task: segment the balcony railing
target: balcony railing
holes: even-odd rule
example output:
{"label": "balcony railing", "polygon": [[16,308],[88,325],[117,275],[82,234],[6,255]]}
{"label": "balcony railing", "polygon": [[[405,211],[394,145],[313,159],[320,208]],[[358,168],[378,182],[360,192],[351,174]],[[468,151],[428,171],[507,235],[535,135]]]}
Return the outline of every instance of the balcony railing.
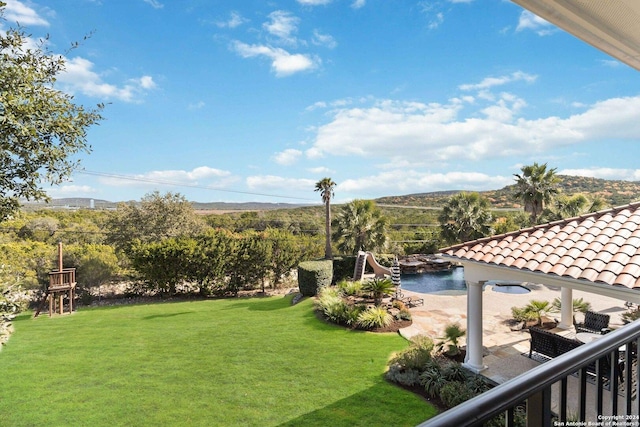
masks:
{"label": "balcony railing", "polygon": [[67,268],[60,271],[54,271],[49,273],[49,290],[68,289],[76,285],[76,281],[75,274],[76,268]]}
{"label": "balcony railing", "polygon": [[[637,360],[640,341],[640,321],[636,321],[605,335],[601,338],[572,350],[461,404],[421,424],[420,427],[480,426],[485,422],[504,413],[506,426],[514,426],[515,407],[525,407],[528,427],[538,426],[567,425],[567,421],[593,422],[605,426],[607,421],[615,421],[612,425],[640,425],[638,417],[640,410],[640,367]],[[569,377],[577,374],[577,389],[568,390]],[[568,408],[568,397],[578,398],[577,408]],[[607,364],[607,360],[620,362]],[[578,423],[574,425],[589,425]]]}

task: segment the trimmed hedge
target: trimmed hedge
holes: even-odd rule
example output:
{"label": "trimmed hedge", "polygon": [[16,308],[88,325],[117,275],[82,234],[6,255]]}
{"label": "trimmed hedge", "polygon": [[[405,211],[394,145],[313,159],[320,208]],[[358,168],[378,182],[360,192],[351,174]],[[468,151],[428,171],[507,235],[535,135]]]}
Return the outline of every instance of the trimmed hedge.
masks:
{"label": "trimmed hedge", "polygon": [[315,296],[318,290],[323,287],[330,286],[331,284],[333,273],[333,262],[330,260],[319,260],[317,261],[309,261],[301,262],[298,267],[298,284],[300,293],[306,296]]}
{"label": "trimmed hedge", "polygon": [[337,283],[345,279],[350,280],[353,278],[356,262],[356,255],[345,255],[343,256],[335,256],[333,259],[333,283]]}

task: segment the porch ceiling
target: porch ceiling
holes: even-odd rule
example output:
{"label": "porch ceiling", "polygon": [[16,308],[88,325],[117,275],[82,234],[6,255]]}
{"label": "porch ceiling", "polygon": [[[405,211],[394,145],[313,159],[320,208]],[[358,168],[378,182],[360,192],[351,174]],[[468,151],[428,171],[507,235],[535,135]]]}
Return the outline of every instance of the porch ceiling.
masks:
{"label": "porch ceiling", "polygon": [[465,270],[465,277],[470,281],[503,279],[518,280],[569,287],[630,300],[640,299],[640,202],[577,217],[524,229],[518,231],[477,240],[441,249],[441,256],[462,263],[469,268],[469,276]]}
{"label": "porch ceiling", "polygon": [[517,4],[617,59],[640,71],[640,0],[618,0],[614,1],[592,0],[510,0]]}

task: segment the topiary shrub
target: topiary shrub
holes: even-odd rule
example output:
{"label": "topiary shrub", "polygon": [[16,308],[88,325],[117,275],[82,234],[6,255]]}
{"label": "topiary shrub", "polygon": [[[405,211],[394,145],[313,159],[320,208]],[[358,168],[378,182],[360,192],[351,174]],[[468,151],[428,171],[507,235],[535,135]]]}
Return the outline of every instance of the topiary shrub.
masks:
{"label": "topiary shrub", "polygon": [[333,264],[331,260],[319,260],[317,261],[309,261],[301,262],[298,266],[298,284],[300,292],[305,296],[315,296],[320,288],[330,286],[333,273]]}

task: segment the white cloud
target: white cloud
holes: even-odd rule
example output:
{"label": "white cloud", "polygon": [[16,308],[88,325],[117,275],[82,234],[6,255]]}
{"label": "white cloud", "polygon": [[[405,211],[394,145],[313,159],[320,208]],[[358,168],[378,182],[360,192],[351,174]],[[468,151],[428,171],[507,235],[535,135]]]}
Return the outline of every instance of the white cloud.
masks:
{"label": "white cloud", "polygon": [[277,164],[284,165],[290,165],[295,163],[302,155],[302,151],[294,149],[287,149],[283,151],[274,155],[273,159]]}
{"label": "white cloud", "polygon": [[95,194],[98,192],[96,189],[88,185],[72,185],[66,185],[54,186],[47,190],[48,196],[53,198],[70,197],[80,197]]}
{"label": "white cloud", "polygon": [[228,20],[216,22],[216,25],[221,28],[235,28],[249,21],[243,17],[238,12],[232,11]]}
{"label": "white cloud", "polygon": [[610,59],[612,60],[601,60],[600,63],[604,66],[611,68],[618,68],[622,66],[622,63],[616,60]]}
{"label": "white cloud", "polygon": [[280,10],[268,14],[270,21],[263,24],[263,28],[270,34],[278,38],[282,42],[289,44],[296,44],[296,39],[294,35],[298,29],[297,27],[300,20],[289,12]]}
{"label": "white cloud", "polygon": [[517,71],[510,74],[497,77],[488,77],[484,79],[479,83],[471,84],[464,84],[459,86],[459,89],[464,91],[475,90],[485,90],[494,87],[520,81],[524,81],[531,84],[537,80],[537,76],[520,71]]}
{"label": "white cloud", "polygon": [[100,182],[105,185],[121,187],[143,186],[154,185],[169,185],[206,186],[223,186],[235,180],[229,171],[222,170],[205,166],[201,166],[190,171],[182,170],[166,170],[152,171],[127,177],[113,176],[104,176],[100,178]]}
{"label": "white cloud", "polygon": [[471,106],[458,100],[452,100],[447,104],[425,104],[386,100],[379,101],[368,107],[340,109],[334,112],[330,121],[316,129],[312,145],[305,153],[310,158],[352,156],[383,159],[386,164],[394,164],[388,159],[411,166],[416,164],[437,165],[448,162],[469,160],[476,161],[493,158],[539,155],[557,147],[568,146],[605,139],[636,141],[640,139],[640,121],[636,119],[640,106],[640,97],[614,98],[593,104],[580,113],[564,118],[553,116],[534,119],[527,119],[516,116],[526,101],[509,94],[503,94],[496,102],[473,106],[477,111],[463,111]]}
{"label": "white cloud", "polygon": [[264,176],[250,176],[246,178],[247,187],[254,191],[267,191],[278,192],[281,194],[291,194],[292,191],[300,190],[305,191],[312,191],[315,185],[315,181],[310,179],[289,178],[271,175]]}
{"label": "white cloud", "polygon": [[444,14],[440,12],[434,14],[428,23],[428,28],[431,29],[435,29],[439,27],[444,21]]}
{"label": "white cloud", "polygon": [[518,24],[516,28],[516,32],[526,30],[530,30],[535,31],[538,35],[543,36],[549,35],[556,31],[557,31],[556,27],[547,21],[540,17],[528,11],[523,11],[520,15]]}
{"label": "white cloud", "polygon": [[98,73],[93,70],[94,64],[90,61],[81,57],[76,57],[71,59],[66,59],[66,69],[58,76],[58,83],[62,86],[64,90],[73,93],[81,93],[88,96],[96,97],[106,99],[116,99],[127,102],[134,102],[146,91],[155,88],[156,85],[151,76],[143,76],[137,79],[132,79],[122,86],[106,83]]}
{"label": "white cloud", "polygon": [[354,9],[358,9],[364,7],[366,3],[366,0],[354,0],[351,6]]}
{"label": "white cloud", "polygon": [[206,105],[204,101],[197,101],[199,102],[192,103],[188,105],[188,109],[191,110],[197,110],[202,108]]}
{"label": "white cloud", "polygon": [[156,9],[160,9],[164,7],[164,4],[161,3],[157,0],[142,0],[146,3],[150,5],[154,8]]}
{"label": "white cloud", "polygon": [[315,45],[324,46],[329,47],[327,48],[333,49],[338,45],[334,38],[330,35],[320,33],[318,30],[314,30],[313,35],[312,41]]}
{"label": "white cloud", "polygon": [[244,58],[249,58],[259,56],[268,57],[271,61],[271,66],[277,77],[287,76],[295,73],[314,69],[319,66],[321,60],[302,54],[292,54],[283,49],[264,45],[251,45],[236,41],[232,45],[232,49],[237,53]]}
{"label": "white cloud", "polygon": [[320,166],[322,167],[319,167],[309,168],[308,171],[315,174],[329,174],[334,172],[335,171],[329,168],[325,167]]}
{"label": "white cloud", "polygon": [[17,22],[23,26],[49,26],[49,22],[38,14],[34,9],[17,0],[6,0],[6,5],[4,13],[6,20],[10,22]]}
{"label": "white cloud", "polygon": [[425,192],[453,190],[481,191],[503,187],[513,183],[513,177],[495,176],[474,172],[460,172],[434,173],[403,169],[397,169],[387,171],[374,175],[353,179],[348,179],[339,183],[339,192],[365,196],[377,197],[381,194],[401,194]]}

